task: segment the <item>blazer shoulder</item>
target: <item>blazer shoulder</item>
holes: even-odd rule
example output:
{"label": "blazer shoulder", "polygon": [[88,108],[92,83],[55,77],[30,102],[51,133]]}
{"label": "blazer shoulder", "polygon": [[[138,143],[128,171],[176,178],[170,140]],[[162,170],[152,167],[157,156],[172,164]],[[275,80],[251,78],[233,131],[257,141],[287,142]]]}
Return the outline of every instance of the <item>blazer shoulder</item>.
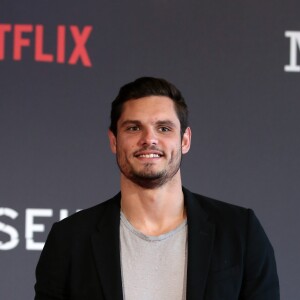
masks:
{"label": "blazer shoulder", "polygon": [[199,220],[199,217],[215,225],[216,231],[217,233],[227,237],[238,236],[243,237],[244,241],[248,239],[252,241],[257,245],[269,245],[266,247],[270,248],[270,243],[262,226],[252,209],[239,206],[197,194],[185,191],[185,195],[187,196],[188,214],[190,213],[191,221]]}
{"label": "blazer shoulder", "polygon": [[114,196],[114,197],[92,207],[85,209],[79,211],[73,214],[62,220],[55,223],[53,227],[59,228],[61,230],[71,232],[80,232],[88,230],[95,227],[102,219],[105,214],[110,213],[110,214],[114,213],[115,215],[119,213],[120,209],[120,193]]}
{"label": "blazer shoulder", "polygon": [[191,192],[186,189],[183,189],[186,198],[187,206],[194,210],[195,209],[202,210],[203,212],[208,218],[216,220],[230,219],[234,218],[241,219],[248,218],[249,214],[254,213],[251,209],[229,203],[215,199],[195,193]]}

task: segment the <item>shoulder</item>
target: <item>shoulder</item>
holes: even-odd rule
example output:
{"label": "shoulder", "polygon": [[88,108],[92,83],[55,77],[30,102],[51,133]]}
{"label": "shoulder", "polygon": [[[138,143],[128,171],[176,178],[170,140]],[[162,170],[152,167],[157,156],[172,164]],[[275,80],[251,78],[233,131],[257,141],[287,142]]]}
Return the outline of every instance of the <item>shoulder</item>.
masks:
{"label": "shoulder", "polygon": [[58,231],[63,233],[67,233],[66,232],[72,236],[72,232],[74,235],[78,235],[95,230],[97,226],[103,219],[109,215],[113,218],[119,214],[120,210],[120,193],[111,198],[95,206],[79,211],[72,215],[60,221],[55,223],[52,228],[52,231]]}
{"label": "shoulder", "polygon": [[215,223],[219,223],[231,221],[236,222],[241,222],[248,218],[249,214],[253,214],[253,211],[251,209],[228,203],[205,196],[195,193],[191,192],[187,189],[183,188],[186,203],[188,210],[193,214],[194,211],[198,211],[198,212],[202,217],[207,219]]}
{"label": "shoulder", "polygon": [[194,193],[184,189],[188,211],[188,221],[193,227],[197,224],[210,224],[214,229],[216,239],[214,243],[225,245],[235,245],[235,247],[240,246],[245,249],[247,248],[251,248],[252,252],[259,256],[264,252],[265,254],[273,252],[273,250],[269,240],[261,224],[252,209],[246,208],[236,205],[231,204]]}
{"label": "shoulder", "polygon": [[243,237],[244,241],[248,238],[260,239],[262,241],[266,241],[268,240],[264,231],[260,223],[253,210],[249,208],[246,208],[228,203],[208,197],[193,193],[185,189],[183,189],[185,196],[188,213],[188,220],[190,224],[201,222],[207,222],[214,225],[217,234],[225,237],[225,239],[229,237]]}
{"label": "shoulder", "polygon": [[[279,288],[274,251],[272,246],[253,210],[224,202],[190,192],[185,189],[183,189],[187,206],[191,245],[195,245],[195,240],[203,239],[203,232],[206,234],[204,239],[213,241],[211,251],[211,278],[225,278],[228,287],[236,285],[240,282],[242,288],[240,292],[242,298],[261,299],[279,299]],[[223,274],[229,274],[228,271],[232,272],[231,279]],[[213,286],[212,290],[219,287],[212,281]],[[203,228],[209,229],[204,232]]]}

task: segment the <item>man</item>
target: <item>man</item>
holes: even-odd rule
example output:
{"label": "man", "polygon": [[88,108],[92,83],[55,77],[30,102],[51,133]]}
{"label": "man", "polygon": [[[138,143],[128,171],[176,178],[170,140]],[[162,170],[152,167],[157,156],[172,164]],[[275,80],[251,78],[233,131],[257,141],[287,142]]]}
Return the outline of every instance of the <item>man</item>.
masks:
{"label": "man", "polygon": [[251,210],[228,204],[192,193],[182,187],[180,168],[182,154],[188,153],[191,143],[191,130],[188,126],[188,113],[186,104],[180,92],[170,83],[162,79],[143,77],[122,87],[117,97],[112,104],[109,138],[112,151],[115,155],[121,172],[121,192],[113,198],[92,208],[80,212],[53,225],[42,253],[36,271],[37,281],[35,287],[37,300],[67,299],[72,300],[95,299],[154,300],[199,300],[279,300],[279,286],[273,249],[260,224]]}

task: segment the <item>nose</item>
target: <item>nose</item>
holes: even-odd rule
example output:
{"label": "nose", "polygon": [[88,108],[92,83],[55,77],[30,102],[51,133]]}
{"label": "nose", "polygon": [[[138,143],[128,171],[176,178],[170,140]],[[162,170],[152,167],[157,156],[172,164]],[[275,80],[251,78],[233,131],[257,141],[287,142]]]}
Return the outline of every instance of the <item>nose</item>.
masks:
{"label": "nose", "polygon": [[144,128],[142,131],[141,137],[140,139],[140,143],[142,146],[149,145],[156,145],[158,144],[158,140],[156,134],[153,129],[148,128]]}

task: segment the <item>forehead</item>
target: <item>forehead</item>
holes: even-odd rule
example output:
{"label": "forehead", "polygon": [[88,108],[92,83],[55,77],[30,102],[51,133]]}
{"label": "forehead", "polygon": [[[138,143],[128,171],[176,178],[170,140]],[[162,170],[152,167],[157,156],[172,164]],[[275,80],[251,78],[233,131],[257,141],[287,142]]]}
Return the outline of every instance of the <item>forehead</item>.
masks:
{"label": "forehead", "polygon": [[172,120],[174,122],[179,124],[179,120],[176,113],[174,101],[168,97],[164,96],[148,96],[146,97],[140,98],[126,101],[123,105],[122,113],[119,121],[133,120],[146,121]]}

